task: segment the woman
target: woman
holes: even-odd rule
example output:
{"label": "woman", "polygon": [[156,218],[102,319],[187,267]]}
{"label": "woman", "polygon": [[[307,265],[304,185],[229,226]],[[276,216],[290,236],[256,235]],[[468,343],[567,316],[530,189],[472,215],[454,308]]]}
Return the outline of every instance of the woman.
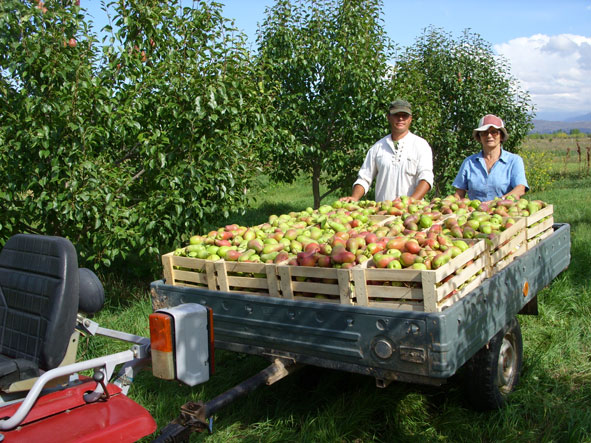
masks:
{"label": "woman", "polygon": [[504,123],[499,117],[488,113],[480,120],[478,128],[474,129],[473,136],[482,146],[482,151],[465,158],[452,185],[456,188],[456,197],[463,198],[467,195],[472,200],[489,201],[497,197],[505,198],[511,196],[519,199],[528,189],[523,160],[519,155],[511,153],[502,149],[502,144],[508,136]]}

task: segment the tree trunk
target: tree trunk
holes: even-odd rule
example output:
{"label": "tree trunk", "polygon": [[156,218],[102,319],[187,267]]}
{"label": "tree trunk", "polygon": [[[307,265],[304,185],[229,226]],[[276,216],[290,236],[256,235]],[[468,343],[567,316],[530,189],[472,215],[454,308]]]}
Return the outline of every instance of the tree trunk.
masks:
{"label": "tree trunk", "polygon": [[321,169],[319,165],[314,165],[312,173],[312,183],[314,203],[313,209],[318,209],[320,205],[320,173]]}

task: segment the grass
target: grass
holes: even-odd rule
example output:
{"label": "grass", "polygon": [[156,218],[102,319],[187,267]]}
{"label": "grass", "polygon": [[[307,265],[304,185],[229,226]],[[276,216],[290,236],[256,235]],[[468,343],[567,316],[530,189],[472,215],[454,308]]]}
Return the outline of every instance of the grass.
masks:
{"label": "grass", "polygon": [[[551,165],[555,181],[547,190],[529,193],[528,198],[538,198],[553,204],[555,220],[571,224],[571,264],[550,286],[539,293],[539,316],[520,316],[524,342],[524,364],[519,385],[506,407],[499,411],[484,413],[471,411],[462,393],[463,374],[461,370],[444,385],[440,387],[393,383],[385,389],[377,389],[371,377],[311,367],[307,367],[269,387],[263,387],[220,410],[216,417],[213,434],[193,434],[190,441],[209,442],[296,442],[411,442],[591,442],[591,252],[591,177],[575,170],[565,173],[562,160]],[[188,401],[209,400],[267,366],[266,359],[218,350],[216,354],[216,374],[209,382],[193,388],[156,379],[147,371],[141,374],[132,386],[129,396],[150,410],[160,428],[177,416],[180,406]],[[147,281],[131,281],[106,274],[103,278],[108,298],[107,307],[94,318],[103,326],[148,336],[148,315],[151,311]],[[295,186],[274,186],[237,223],[253,224],[263,222],[269,214],[300,210],[312,204],[308,183],[296,183]],[[91,356],[124,349],[128,346],[93,337],[80,347],[80,355]],[[557,146],[555,150],[545,149],[557,158],[564,147]]]}

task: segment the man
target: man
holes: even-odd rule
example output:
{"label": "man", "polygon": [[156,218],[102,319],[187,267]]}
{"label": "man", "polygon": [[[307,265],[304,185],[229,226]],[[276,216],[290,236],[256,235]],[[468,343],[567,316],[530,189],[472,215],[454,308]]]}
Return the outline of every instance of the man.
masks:
{"label": "man", "polygon": [[358,178],[354,184],[351,196],[340,198],[341,201],[357,201],[367,193],[374,179],[376,180],[375,187],[375,201],[393,200],[402,195],[410,196],[420,200],[431,189],[433,182],[433,168],[432,151],[427,141],[409,131],[412,120],[411,106],[406,100],[397,99],[390,104],[387,116],[392,133],[381,139],[370,148],[358,174]]}

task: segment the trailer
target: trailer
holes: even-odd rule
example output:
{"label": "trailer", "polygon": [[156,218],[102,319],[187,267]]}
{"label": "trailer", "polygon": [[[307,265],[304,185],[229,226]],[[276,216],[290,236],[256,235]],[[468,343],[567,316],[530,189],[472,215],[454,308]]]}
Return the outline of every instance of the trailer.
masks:
{"label": "trailer", "polygon": [[[475,407],[483,409],[500,408],[519,380],[522,358],[522,341],[517,314],[537,314],[537,294],[570,264],[570,225],[555,224],[537,240],[529,240],[527,250],[504,264],[496,274],[482,280],[454,303],[432,312],[333,303],[212,290],[205,287],[174,286],[161,279],[151,283],[152,306],[149,338],[103,328],[87,316],[100,309],[105,299],[102,284],[93,272],[78,266],[75,248],[66,238],[19,234],[9,239],[0,254],[0,441],[97,441],[135,441],[156,432],[156,424],[149,412],[126,395],[138,371],[150,367],[157,378],[180,381],[190,386],[206,382],[214,371],[214,348],[266,357],[271,365],[231,389],[206,402],[186,402],[177,418],[161,429],[156,441],[184,441],[194,431],[212,430],[214,414],[230,402],[265,384],[269,385],[285,377],[304,364],[371,376],[381,389],[394,381],[441,386],[463,366],[472,374],[467,378]],[[130,343],[128,350],[83,361],[75,361],[79,334],[102,336]]]}
{"label": "trailer", "polygon": [[159,441],[174,441],[174,436],[194,430],[210,428],[212,415],[231,400],[250,391],[263,383],[269,384],[285,376],[300,365],[309,365],[367,375],[375,378],[377,387],[383,388],[393,381],[441,386],[463,366],[471,375],[466,377],[470,399],[477,410],[501,408],[518,382],[522,363],[522,337],[517,314],[537,315],[537,294],[570,264],[570,225],[555,222],[539,242],[530,241],[526,251],[505,264],[497,273],[483,280],[466,295],[439,312],[424,312],[330,303],[228,292],[200,287],[172,285],[161,279],[150,284],[154,310],[192,303],[212,308],[216,348],[265,357],[271,362],[269,367],[237,387],[205,403],[189,402],[182,407],[180,416],[164,430]]}

